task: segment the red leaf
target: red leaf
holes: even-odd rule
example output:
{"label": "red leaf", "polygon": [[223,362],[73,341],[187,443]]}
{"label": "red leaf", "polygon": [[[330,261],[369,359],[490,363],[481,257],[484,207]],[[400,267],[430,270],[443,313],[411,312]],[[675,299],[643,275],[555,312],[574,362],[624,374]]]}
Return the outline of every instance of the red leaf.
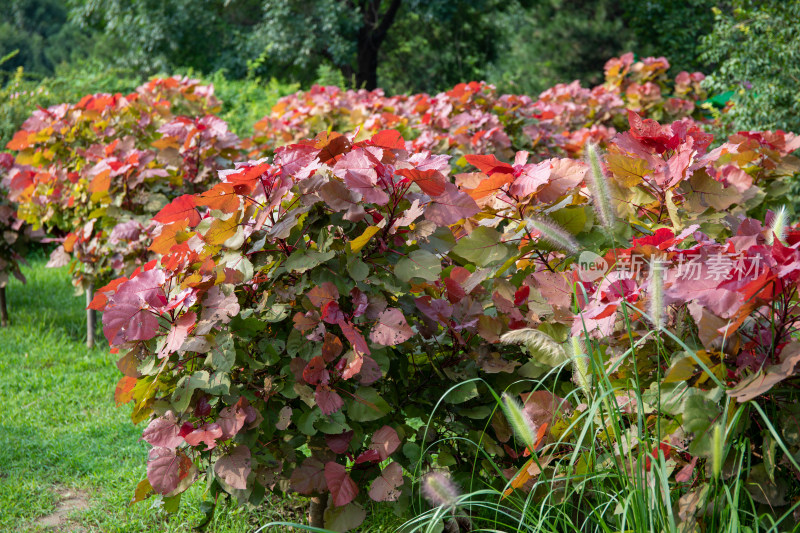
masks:
{"label": "red leaf", "polygon": [[332,390],[326,385],[321,384],[316,387],[315,394],[315,400],[321,411],[326,415],[331,415],[340,410],[344,404],[342,399],[339,394]]}
{"label": "red leaf", "polygon": [[351,479],[343,465],[331,461],[325,464],[325,480],[333,498],[333,503],[336,507],[345,505],[353,500],[358,492],[355,482]]}
{"label": "red leaf", "polygon": [[342,454],[346,452],[354,435],[354,431],[350,430],[337,435],[325,435],[325,439],[328,446],[335,454]]}
{"label": "red leaf", "polygon": [[474,188],[466,192],[476,201],[492,194],[500,190],[506,185],[515,180],[512,174],[494,174],[480,181],[480,183]]}
{"label": "red leaf", "polygon": [[501,162],[493,155],[472,155],[470,154],[465,156],[466,161],[476,167],[489,176],[496,173],[505,174],[513,174],[514,170],[512,166],[507,163]]}
{"label": "red leaf", "polygon": [[355,460],[355,464],[361,464],[371,462],[376,462],[380,461],[380,455],[378,451],[370,449],[361,453]]}
{"label": "red leaf", "polygon": [[338,301],[339,293],[336,285],[331,282],[325,282],[320,285],[314,287],[306,294],[314,306],[320,308],[330,302]]}
{"label": "red leaf", "polygon": [[671,128],[667,125],[663,126],[654,120],[650,119],[643,119],[635,112],[628,110],[628,116],[630,127],[630,132],[633,137],[654,150],[659,153],[663,153],[668,148],[668,144],[673,136]]}
{"label": "red leaf", "polygon": [[447,277],[444,281],[447,289],[447,298],[450,303],[456,303],[463,299],[466,295],[465,291],[458,282],[451,277]]}
{"label": "red leaf", "polygon": [[405,177],[417,184],[424,193],[432,197],[438,196],[445,192],[445,180],[441,173],[435,169],[421,170],[414,168],[409,168],[405,169],[396,169],[395,174]]}
{"label": "red leaf", "polygon": [[322,357],[327,362],[331,362],[343,352],[343,343],[337,336],[329,332],[326,331],[322,348]]}
{"label": "red leaf", "polygon": [[186,220],[191,227],[195,226],[199,223],[201,219],[200,215],[195,207],[194,196],[186,194],[176,198],[159,211],[152,219],[165,224],[181,220]]}
{"label": "red leaf", "polygon": [[304,314],[299,311],[293,316],[294,328],[302,332],[304,332],[315,328],[319,325],[320,319],[318,311],[309,311]]}
{"label": "red leaf", "polygon": [[330,133],[324,132],[318,135],[315,139],[315,147],[321,150],[317,156],[319,161],[323,163],[335,159],[343,153],[347,153],[351,148],[351,144],[347,137],[335,132]]}
{"label": "red leaf", "polygon": [[329,373],[326,369],[326,362],[322,357],[317,356],[310,360],[302,372],[303,379],[308,383],[312,385],[317,385],[321,383],[327,384],[329,380]]}
{"label": "red leaf", "polygon": [[195,202],[197,206],[206,206],[212,209],[219,210],[227,214],[233,213],[241,206],[241,197],[236,193],[232,184],[224,183],[219,183],[207,191],[195,196]]}
{"label": "red leaf", "polygon": [[515,293],[514,298],[514,305],[518,307],[527,302],[528,298],[530,294],[530,286],[524,285],[518,289]]}
{"label": "red leaf", "polygon": [[336,301],[330,301],[323,305],[321,311],[321,315],[324,322],[331,324],[335,324],[340,322],[344,320],[344,315]]}
{"label": "red leaf", "polygon": [[365,339],[355,327],[341,319],[338,324],[342,330],[343,333],[351,344],[354,350],[361,354],[371,354]]}

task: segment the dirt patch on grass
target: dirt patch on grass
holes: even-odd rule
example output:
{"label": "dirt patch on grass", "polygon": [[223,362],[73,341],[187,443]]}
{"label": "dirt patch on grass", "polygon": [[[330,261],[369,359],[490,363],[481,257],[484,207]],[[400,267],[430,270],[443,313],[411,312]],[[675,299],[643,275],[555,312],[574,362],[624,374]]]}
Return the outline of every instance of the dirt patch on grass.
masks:
{"label": "dirt patch on grass", "polygon": [[61,486],[56,486],[52,489],[58,498],[55,510],[50,514],[36,520],[36,525],[43,528],[47,528],[60,532],[81,532],[86,530],[82,526],[70,522],[68,515],[74,511],[89,509],[89,503],[88,494]]}

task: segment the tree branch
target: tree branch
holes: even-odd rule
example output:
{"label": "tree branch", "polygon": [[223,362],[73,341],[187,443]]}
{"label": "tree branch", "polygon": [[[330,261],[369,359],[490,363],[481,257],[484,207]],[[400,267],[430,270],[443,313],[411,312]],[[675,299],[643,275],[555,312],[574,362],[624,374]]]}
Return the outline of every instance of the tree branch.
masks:
{"label": "tree branch", "polygon": [[380,43],[385,37],[388,30],[392,25],[402,3],[402,0],[393,0],[373,35],[374,42]]}

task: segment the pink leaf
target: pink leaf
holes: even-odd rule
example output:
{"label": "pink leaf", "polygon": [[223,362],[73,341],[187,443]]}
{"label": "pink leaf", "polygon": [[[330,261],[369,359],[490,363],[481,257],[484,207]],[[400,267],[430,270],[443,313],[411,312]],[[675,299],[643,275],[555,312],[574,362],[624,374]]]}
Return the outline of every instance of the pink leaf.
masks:
{"label": "pink leaf", "polygon": [[698,460],[698,457],[693,457],[690,463],[686,464],[675,476],[675,481],[681,483],[686,483],[691,482],[694,469]]}
{"label": "pink leaf", "polygon": [[397,462],[392,462],[383,469],[380,476],[374,480],[370,488],[369,493],[370,498],[375,501],[396,501],[400,495],[400,491],[396,490],[403,485],[402,467]]}
{"label": "pink leaf", "polygon": [[389,196],[377,186],[378,180],[375,167],[378,162],[374,160],[374,156],[364,149],[354,149],[342,157],[333,168],[334,175],[344,179],[345,184],[351,189],[361,193],[364,202],[385,205],[389,200]]}
{"label": "pink leaf", "polygon": [[456,223],[461,220],[472,216],[478,213],[480,209],[475,201],[467,194],[459,189],[453,183],[446,183],[444,192],[440,195],[435,197],[428,206],[425,211],[425,218],[430,221],[440,226],[449,226]]}
{"label": "pink leaf", "polygon": [[221,438],[224,440],[230,439],[238,433],[244,425],[247,418],[247,413],[245,407],[247,400],[242,397],[235,405],[227,407],[221,410],[217,422],[223,433]]}
{"label": "pink leaf", "polygon": [[358,371],[359,379],[359,384],[367,386],[377,381],[383,377],[383,373],[378,364],[375,360],[368,356],[363,356],[359,373]]}
{"label": "pink leaf", "polygon": [[371,441],[370,449],[375,449],[379,454],[381,462],[386,459],[400,447],[400,439],[395,429],[387,425],[385,425],[373,434]]}
{"label": "pink leaf", "polygon": [[406,341],[414,334],[401,310],[396,308],[389,308],[380,314],[377,325],[372,330],[370,337],[373,342],[386,346],[393,346]]}
{"label": "pink leaf", "polygon": [[358,489],[355,483],[348,474],[344,466],[335,462],[331,461],[325,464],[325,480],[333,498],[333,504],[338,507],[350,503],[355,497],[358,492]]}
{"label": "pink leaf", "polygon": [[180,459],[174,449],[157,447],[150,450],[148,457],[147,472],[147,476],[148,480],[155,491],[160,494],[167,494],[176,489],[180,480]]}
{"label": "pink leaf", "polygon": [[185,440],[179,435],[180,429],[176,422],[175,414],[169,410],[164,416],[152,420],[143,432],[142,439],[155,447],[160,447],[170,449],[174,449]]}
{"label": "pink leaf", "polygon": [[195,312],[191,311],[181,316],[173,325],[167,336],[167,340],[165,346],[158,354],[159,358],[163,358],[176,351],[180,348],[187,337],[190,330],[196,323],[197,317]]}
{"label": "pink leaf", "polygon": [[235,448],[230,454],[220,457],[216,462],[214,466],[215,473],[233,488],[243,490],[247,489],[247,478],[251,471],[251,451],[247,446],[241,445]]}
{"label": "pink leaf", "polygon": [[290,482],[293,489],[301,494],[308,495],[314,493],[323,493],[327,488],[325,472],[325,466],[317,458],[310,457],[305,459],[302,465],[294,469],[290,478]]}
{"label": "pink leaf", "polygon": [[515,179],[510,188],[510,193],[516,196],[523,197],[535,193],[543,186],[547,183],[550,176],[550,165],[548,161],[546,161],[536,164],[525,165],[519,176]]}
{"label": "pink leaf", "polygon": [[220,286],[214,286],[208,292],[202,303],[203,305],[201,316],[201,320],[220,321],[226,323],[234,316],[239,313],[240,307],[237,297],[233,294],[227,295],[220,289]]}
{"label": "pink leaf", "polygon": [[115,345],[134,340],[148,340],[154,337],[158,330],[158,317],[148,309],[147,304],[137,294],[123,293],[111,297],[102,318],[104,334],[111,345]]}
{"label": "pink leaf", "polygon": [[200,428],[196,429],[188,434],[184,437],[185,441],[191,446],[197,446],[202,443],[206,443],[206,451],[215,448],[217,444],[217,440],[221,438],[223,434],[221,427],[215,423],[205,424]]}

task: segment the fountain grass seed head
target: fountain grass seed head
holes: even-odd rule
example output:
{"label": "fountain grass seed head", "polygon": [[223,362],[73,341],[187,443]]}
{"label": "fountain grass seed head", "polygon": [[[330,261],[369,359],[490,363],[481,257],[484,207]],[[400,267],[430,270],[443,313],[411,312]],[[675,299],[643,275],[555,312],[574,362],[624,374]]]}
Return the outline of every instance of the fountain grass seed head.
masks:
{"label": "fountain grass seed head", "polygon": [[603,172],[599,153],[596,145],[588,141],[585,148],[589,170],[586,176],[586,183],[592,197],[595,211],[602,224],[607,228],[609,232],[613,231],[614,223],[616,219],[611,193],[607,179]]}

